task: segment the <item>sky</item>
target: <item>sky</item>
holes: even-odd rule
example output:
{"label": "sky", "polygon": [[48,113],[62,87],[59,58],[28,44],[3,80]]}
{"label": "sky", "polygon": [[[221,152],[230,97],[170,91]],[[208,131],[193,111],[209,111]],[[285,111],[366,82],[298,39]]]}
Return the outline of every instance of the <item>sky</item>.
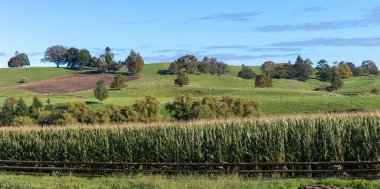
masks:
{"label": "sky", "polygon": [[380,1],[376,0],[350,1],[344,0],[315,0],[311,1],[299,0],[186,0],[142,0],[136,1],[124,0],[0,0],[0,67],[7,67],[8,60],[14,55],[15,51],[27,53],[31,62],[31,66],[54,66],[54,64],[40,62],[46,49],[51,46],[59,44],[69,47],[86,48],[95,56],[102,54],[107,46],[111,48],[116,60],[125,60],[132,48],[141,54],[146,63],[169,62],[175,61],[178,57],[188,54],[194,54],[200,59],[205,56],[214,57],[221,61],[233,65],[260,65],[266,61],[283,62],[294,61],[298,54],[315,62],[324,59],[331,63],[335,61],[350,61],[359,66],[363,60],[374,60],[380,67]]}

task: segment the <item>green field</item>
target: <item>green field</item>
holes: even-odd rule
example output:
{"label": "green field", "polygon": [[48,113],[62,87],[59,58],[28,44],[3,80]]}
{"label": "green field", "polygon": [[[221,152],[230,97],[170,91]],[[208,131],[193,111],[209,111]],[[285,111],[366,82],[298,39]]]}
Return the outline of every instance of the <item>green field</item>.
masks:
{"label": "green field", "polygon": [[[224,95],[230,95],[250,99],[256,99],[261,101],[263,108],[263,115],[293,114],[304,113],[327,112],[358,110],[376,110],[380,109],[380,95],[374,95],[369,92],[375,88],[380,89],[380,76],[370,76],[356,77],[345,80],[345,84],[343,88],[336,92],[337,96],[330,96],[332,93],[321,91],[313,91],[313,89],[329,85],[329,83],[311,79],[305,82],[295,80],[279,79],[275,79],[273,88],[261,89],[263,88],[254,88],[254,80],[245,80],[237,77],[237,73],[242,68],[239,66],[230,66],[230,72],[224,76],[208,75],[190,75],[190,85],[182,87],[175,87],[173,81],[175,76],[163,74],[168,67],[169,63],[146,64],[143,73],[139,80],[131,81],[127,83],[128,87],[121,90],[109,90],[109,98],[103,103],[110,104],[129,105],[142,98],[147,95],[153,95],[158,98],[162,105],[173,100],[174,97],[179,94],[191,94],[196,97],[202,97],[209,94],[221,97]],[[17,85],[21,77],[26,76],[30,77],[30,82],[70,74],[76,72],[63,68],[24,68],[20,69],[0,69],[0,86],[6,86]],[[98,102],[93,96],[92,90],[90,90],[67,95],[51,96],[52,103],[64,103],[70,101],[77,101]],[[0,89],[0,103],[8,96],[23,96],[29,104],[32,97],[37,94],[25,91]],[[256,66],[252,68],[258,73],[260,68]],[[101,104],[91,103],[94,106],[102,106]],[[46,97],[39,95],[43,100],[46,101]]]}
{"label": "green field", "polygon": [[235,176],[209,176],[211,177],[197,176],[171,177],[169,178],[162,176],[128,176],[101,178],[81,178],[69,176],[60,177],[56,176],[39,176],[41,177],[25,176],[0,175],[0,188],[7,189],[19,188],[52,189],[81,188],[85,189],[104,188],[120,189],[118,188],[129,189],[136,189],[140,188],[153,189],[175,189],[179,188],[188,189],[222,189],[226,188],[257,189],[297,189],[301,186],[312,184],[314,185],[321,184],[328,186],[332,185],[342,187],[349,187],[353,189],[376,189],[380,187],[380,180],[375,180],[371,181],[367,180],[347,180],[330,178],[321,180],[305,179],[271,180],[258,180],[246,179]]}
{"label": "green field", "polygon": [[81,71],[77,71],[63,68],[48,68],[38,67],[35,67],[31,68],[1,68],[0,71],[0,87],[11,86],[19,84],[19,82],[22,78],[26,78],[29,82],[38,81],[53,78],[62,76],[74,73],[77,73]]}

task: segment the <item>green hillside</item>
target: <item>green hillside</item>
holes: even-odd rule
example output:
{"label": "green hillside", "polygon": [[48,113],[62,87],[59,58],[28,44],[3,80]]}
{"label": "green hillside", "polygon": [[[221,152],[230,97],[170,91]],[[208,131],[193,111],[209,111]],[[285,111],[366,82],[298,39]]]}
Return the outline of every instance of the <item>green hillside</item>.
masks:
{"label": "green hillside", "polygon": [[45,68],[35,67],[33,68],[1,68],[0,71],[0,87],[11,86],[19,84],[19,81],[23,78],[25,78],[30,82],[48,79],[51,78],[58,77],[78,72],[80,71],[76,71],[64,68]]}
{"label": "green hillside", "polygon": [[[169,66],[169,63],[158,63],[144,65],[144,71],[140,79],[127,82],[128,87],[121,90],[109,90],[109,98],[104,101],[105,104],[129,105],[142,98],[147,95],[155,95],[160,101],[163,107],[165,103],[172,101],[175,96],[179,94],[190,94],[196,97],[200,98],[206,95],[214,95],[218,97],[228,95],[250,99],[256,99],[261,101],[264,115],[306,113],[339,111],[360,110],[380,110],[380,95],[374,95],[370,93],[371,89],[376,88],[380,89],[380,76],[370,76],[356,77],[345,80],[345,84],[343,88],[336,92],[336,96],[331,93],[322,91],[314,91],[314,89],[324,86],[328,86],[329,82],[322,82],[315,79],[311,79],[305,82],[295,80],[281,79],[274,79],[272,88],[254,88],[254,80],[245,80],[237,77],[237,73],[242,68],[239,66],[230,66],[230,72],[226,75],[221,76],[213,75],[190,75],[190,85],[182,87],[175,87],[173,81],[176,76],[170,75],[163,75]],[[73,73],[76,72],[67,69],[45,68],[28,68],[26,69],[0,69],[0,75],[1,86],[15,85],[22,75],[28,75],[31,81],[41,80]],[[68,101],[86,101],[94,107],[103,106],[93,96],[92,90],[88,90],[68,95],[50,96],[52,103],[64,103]],[[0,90],[0,104],[6,97],[13,96],[23,96],[28,104],[33,96],[39,94],[18,90],[3,90]],[[38,95],[46,102],[47,96]],[[259,72],[259,67],[252,67],[257,72]],[[8,73],[8,78],[1,74],[3,73]],[[7,70],[14,73],[10,75]]]}

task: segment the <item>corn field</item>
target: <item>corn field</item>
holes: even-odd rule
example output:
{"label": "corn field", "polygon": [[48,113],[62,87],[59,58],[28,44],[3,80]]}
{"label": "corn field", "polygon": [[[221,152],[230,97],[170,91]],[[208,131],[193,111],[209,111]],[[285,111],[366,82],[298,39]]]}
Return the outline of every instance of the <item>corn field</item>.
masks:
{"label": "corn field", "polygon": [[127,127],[100,127],[72,128],[14,129],[0,129],[0,159],[5,160],[63,161],[82,161],[89,162],[93,161],[112,162],[122,161],[127,162],[176,162],[180,163],[195,162],[297,162],[334,161],[380,160],[380,114],[355,114],[342,116],[319,116],[307,118],[285,118],[262,120],[246,120],[223,122],[205,122],[198,124],[173,123],[165,126]]}

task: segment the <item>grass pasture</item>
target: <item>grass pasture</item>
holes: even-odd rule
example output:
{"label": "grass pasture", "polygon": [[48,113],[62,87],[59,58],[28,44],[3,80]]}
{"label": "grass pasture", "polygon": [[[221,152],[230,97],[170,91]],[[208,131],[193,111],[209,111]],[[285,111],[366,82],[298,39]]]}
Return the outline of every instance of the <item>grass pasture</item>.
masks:
{"label": "grass pasture", "polygon": [[61,189],[76,188],[91,189],[95,188],[130,189],[144,188],[149,189],[175,189],[179,188],[188,189],[222,189],[226,188],[253,189],[297,189],[301,186],[312,184],[315,185],[321,184],[329,186],[349,187],[353,189],[376,189],[380,187],[380,180],[345,180],[332,178],[319,180],[309,179],[268,180],[258,180],[246,179],[235,176],[209,176],[211,177],[199,176],[169,177],[159,176],[127,176],[100,178],[81,178],[69,176],[40,176],[36,177],[30,176],[0,175],[0,188],[7,189],[12,189],[16,188],[25,189],[29,188],[38,189]]}
{"label": "grass pasture", "polygon": [[[129,105],[134,103],[137,99],[141,99],[147,95],[153,95],[158,98],[163,107],[165,103],[172,101],[177,94],[190,94],[198,98],[204,97],[206,95],[214,95],[220,98],[225,95],[229,95],[249,99],[256,99],[261,101],[262,105],[262,111],[264,115],[273,115],[326,112],[366,110],[380,110],[380,95],[374,95],[369,92],[375,88],[380,89],[380,76],[370,76],[356,77],[345,80],[344,87],[332,95],[332,93],[323,91],[314,91],[314,89],[329,85],[329,82],[322,82],[315,79],[311,79],[305,82],[295,80],[281,79],[277,79],[273,80],[274,84],[273,88],[254,88],[254,80],[245,80],[237,77],[237,73],[242,68],[239,66],[230,66],[230,72],[224,76],[208,75],[190,75],[190,85],[182,87],[175,87],[173,81],[176,76],[164,74],[170,63],[158,63],[156,64],[146,64],[140,79],[127,82],[128,87],[121,90],[109,90],[109,98],[104,101],[105,104]],[[20,69],[0,69],[0,86],[7,86],[18,85],[20,78],[28,73],[31,83],[38,80],[67,75],[78,72],[62,68],[24,68]],[[23,90],[12,90],[4,88],[0,89],[0,104],[6,98],[11,96],[20,97],[24,97],[27,103],[30,104],[32,97],[36,95],[42,98],[44,102],[50,97],[53,104],[61,103],[65,103],[69,101],[85,101],[94,107],[99,107],[103,106],[94,98],[92,90],[83,91],[67,94],[59,94],[51,96],[43,96],[43,95]],[[254,65],[253,69],[258,73],[260,71],[260,67]],[[163,111],[162,115],[167,119],[167,113]]]}

